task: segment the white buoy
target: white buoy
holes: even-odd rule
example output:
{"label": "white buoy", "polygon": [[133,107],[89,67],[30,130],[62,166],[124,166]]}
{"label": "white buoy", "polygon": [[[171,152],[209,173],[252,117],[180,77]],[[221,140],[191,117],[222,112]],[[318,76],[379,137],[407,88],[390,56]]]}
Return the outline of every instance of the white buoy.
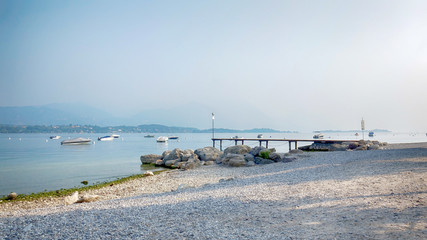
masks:
{"label": "white buoy", "polygon": [[48,142],[47,138],[46,141],[45,139],[46,143]]}

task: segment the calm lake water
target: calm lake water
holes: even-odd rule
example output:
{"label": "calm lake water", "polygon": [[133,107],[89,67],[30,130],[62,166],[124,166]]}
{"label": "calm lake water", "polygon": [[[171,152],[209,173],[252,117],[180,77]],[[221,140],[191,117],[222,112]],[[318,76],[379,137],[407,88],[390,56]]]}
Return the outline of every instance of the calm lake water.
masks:
{"label": "calm lake water", "polygon": [[[60,134],[62,139],[56,140],[49,139],[52,134],[0,134],[0,196],[13,192],[28,194],[48,190],[55,190],[77,186],[84,186],[80,183],[85,180],[91,184],[115,179],[145,172],[147,170],[141,168],[140,156],[146,154],[160,154],[164,151],[176,148],[193,150],[207,146],[212,146],[211,134],[199,133],[192,134],[186,133],[174,134],[179,136],[179,140],[171,140],[167,143],[156,143],[157,136],[167,136],[172,134],[155,134],[156,138],[144,138],[144,134],[121,134],[120,138],[110,141],[98,142],[97,138],[109,134]],[[365,139],[384,141],[391,143],[416,142],[423,142],[427,141],[425,133],[412,134],[408,133],[377,133],[375,137],[369,138],[365,132]],[[313,133],[265,133],[263,138],[312,139]],[[62,140],[76,137],[85,137],[93,139],[94,144],[86,145],[65,146],[60,144]],[[325,139],[361,139],[361,134],[358,138],[352,133],[325,133]],[[278,152],[288,152],[288,142],[270,142],[268,147],[275,147]],[[215,134],[215,137],[230,137],[237,136],[247,138],[256,138],[257,134],[253,133],[235,134],[225,133],[227,134]],[[234,142],[223,142],[223,148],[234,145]],[[245,142],[245,144],[254,147],[260,144],[256,142]],[[298,145],[303,146],[303,142]]]}

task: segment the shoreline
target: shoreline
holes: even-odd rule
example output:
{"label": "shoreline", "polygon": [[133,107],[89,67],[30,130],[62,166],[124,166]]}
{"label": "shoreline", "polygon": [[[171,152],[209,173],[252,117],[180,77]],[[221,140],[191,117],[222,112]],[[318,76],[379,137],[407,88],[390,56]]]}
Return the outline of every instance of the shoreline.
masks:
{"label": "shoreline", "polygon": [[[132,196],[132,194],[126,192],[125,190],[135,188],[127,186],[122,188],[120,185],[130,185],[141,184],[137,182],[139,178],[146,178],[143,173],[124,177],[116,180],[103,182],[93,185],[76,188],[76,187],[53,191],[43,192],[39,192],[32,194],[24,194],[28,199],[8,201],[10,200],[0,200],[0,216],[4,209],[8,209],[9,207],[19,209],[30,209],[42,207],[47,207],[57,205],[62,205],[65,195],[55,196],[51,195],[46,197],[36,197],[35,199],[31,199],[31,195],[42,195],[45,193],[52,193],[57,191],[68,192],[70,196],[74,191],[79,191],[79,193],[85,193],[97,195],[102,194],[99,201],[115,199]],[[416,143],[395,143],[389,144],[383,150],[399,149],[422,148],[427,148],[427,142],[418,142]],[[160,171],[156,171],[155,174],[163,172],[180,171],[177,169],[169,169],[165,169]],[[143,194],[143,192],[135,192],[134,190],[133,194]],[[6,207],[2,207],[3,204],[10,205]],[[115,185],[114,187],[110,186],[111,184]],[[109,193],[107,192],[114,192],[114,194]],[[311,152],[306,152],[304,153],[308,154]],[[35,204],[28,204],[29,202]],[[147,182],[151,184],[151,181]]]}
{"label": "shoreline", "polygon": [[[186,171],[174,170],[164,172],[152,177],[147,177],[87,192],[102,196],[98,202],[76,204],[64,206],[63,199],[45,199],[24,204],[0,203],[0,235],[13,233],[23,237],[22,229],[29,227],[28,222],[43,218],[47,222],[31,225],[34,231],[25,232],[29,238],[36,238],[59,222],[79,233],[90,227],[99,227],[88,237],[97,238],[104,236],[120,237],[120,232],[108,227],[100,227],[99,222],[90,222],[88,226],[83,226],[82,217],[78,214],[83,210],[91,216],[96,216],[105,226],[120,222],[126,226],[123,231],[134,237],[145,238],[167,238],[172,232],[178,234],[176,238],[241,238],[245,239],[266,238],[369,238],[384,239],[391,238],[418,239],[427,238],[427,143],[413,143],[409,144],[390,144],[386,150],[339,152],[313,152],[295,155],[296,159],[288,163],[275,163],[261,166],[234,168],[214,165]],[[197,225],[190,229],[180,227],[188,221],[203,222],[204,229]],[[77,220],[62,220],[64,216],[71,215]],[[64,233],[57,238],[67,238],[71,236]],[[69,225],[67,221],[72,221],[74,225]],[[131,220],[125,217],[132,216]]]}

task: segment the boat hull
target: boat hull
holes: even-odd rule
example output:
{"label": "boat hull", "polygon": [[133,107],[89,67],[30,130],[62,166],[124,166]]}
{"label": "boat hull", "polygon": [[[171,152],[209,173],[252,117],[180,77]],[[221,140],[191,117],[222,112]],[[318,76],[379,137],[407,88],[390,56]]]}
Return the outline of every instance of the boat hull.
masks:
{"label": "boat hull", "polygon": [[85,145],[93,143],[91,139],[79,138],[75,138],[73,139],[65,140],[61,142],[61,145]]}

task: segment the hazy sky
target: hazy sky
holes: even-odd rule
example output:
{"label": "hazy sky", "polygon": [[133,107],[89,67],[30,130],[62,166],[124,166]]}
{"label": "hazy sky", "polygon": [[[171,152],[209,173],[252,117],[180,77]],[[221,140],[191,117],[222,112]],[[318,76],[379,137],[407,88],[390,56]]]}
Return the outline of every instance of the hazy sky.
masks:
{"label": "hazy sky", "polygon": [[[0,0],[0,106],[23,106],[55,103],[82,102],[118,115],[131,115],[143,110],[194,106],[216,114],[217,127],[242,128],[269,127],[283,130],[360,129],[360,118],[364,117],[368,129],[379,128],[397,131],[427,131],[427,1],[361,1],[291,1],[247,0],[205,1],[86,1],[36,1]],[[210,127],[210,118],[208,114],[206,128]]]}

